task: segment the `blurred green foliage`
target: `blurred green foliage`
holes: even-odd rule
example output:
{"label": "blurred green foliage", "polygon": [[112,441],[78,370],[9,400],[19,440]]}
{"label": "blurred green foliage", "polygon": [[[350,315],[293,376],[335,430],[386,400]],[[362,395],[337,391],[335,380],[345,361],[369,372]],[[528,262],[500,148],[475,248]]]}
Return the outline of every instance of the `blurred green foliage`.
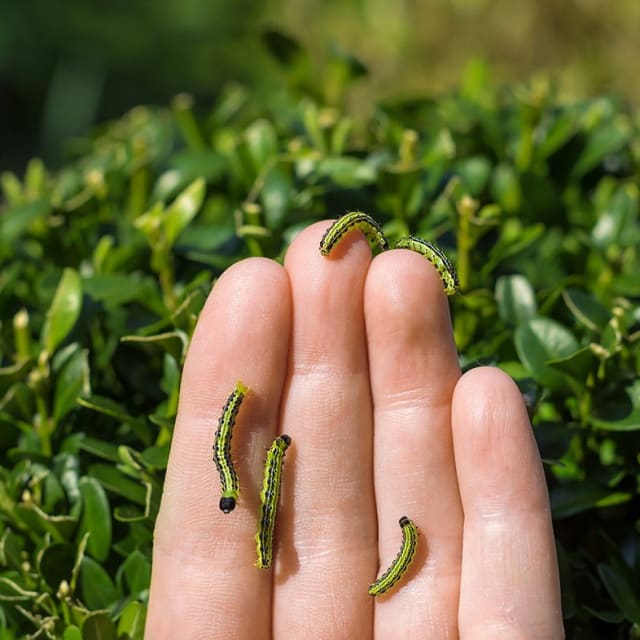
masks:
{"label": "blurred green foliage", "polygon": [[320,72],[297,42],[273,30],[264,39],[284,72],[270,90],[254,91],[232,83],[195,113],[190,96],[179,94],[168,109],[138,107],[73,144],[73,159],[56,172],[34,158],[22,174],[3,172],[0,228],[0,638],[142,638],[149,579],[152,536],[176,411],[181,367],[197,315],[215,278],[231,263],[254,254],[281,259],[293,235],[310,222],[358,208],[380,219],[390,241],[412,232],[440,243],[458,267],[462,294],[452,298],[454,329],[464,368],[487,362],[505,369],[517,380],[528,406],[547,471],[559,551],[567,634],[572,639],[631,638],[640,635],[640,313],[639,116],[614,97],[566,100],[541,78],[497,90],[487,83],[487,69],[480,63],[469,64],[459,89],[438,96],[378,102],[366,117],[348,105],[352,85],[368,71],[358,59],[336,48]]}
{"label": "blurred green foliage", "polygon": [[640,97],[640,78],[632,61],[640,59],[640,2],[627,0],[606,3],[599,0],[447,0],[279,0],[223,2],[214,0],[154,1],[135,0],[89,3],[78,0],[25,0],[0,4],[0,168],[18,168],[21,172],[28,158],[36,154],[59,165],[71,137],[80,135],[91,125],[119,115],[136,104],[165,104],[175,92],[188,91],[200,101],[211,100],[228,80],[268,84],[274,80],[274,67],[270,65],[259,42],[262,31],[272,24],[300,37],[315,59],[327,62],[329,44],[355,53],[370,68],[370,81],[351,93],[357,109],[367,111],[372,103],[389,95],[424,95],[455,87],[469,58],[488,60],[497,81],[516,82],[537,72],[549,74],[563,90],[575,97],[611,92],[637,101]]}

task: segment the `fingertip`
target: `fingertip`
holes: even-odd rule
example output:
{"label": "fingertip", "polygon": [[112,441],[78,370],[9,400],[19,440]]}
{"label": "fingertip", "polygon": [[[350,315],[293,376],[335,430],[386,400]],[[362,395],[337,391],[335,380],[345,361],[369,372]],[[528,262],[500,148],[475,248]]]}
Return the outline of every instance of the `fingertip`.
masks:
{"label": "fingertip", "polygon": [[522,395],[512,378],[500,369],[493,367],[478,367],[467,372],[461,377],[454,390],[452,408],[452,427],[456,462],[465,512],[520,508],[525,505],[547,509],[548,499],[539,453]]}
{"label": "fingertip", "polygon": [[215,283],[214,288],[216,292],[222,289],[242,290],[250,288],[273,290],[278,293],[277,289],[284,287],[288,288],[288,281],[286,273],[282,266],[272,259],[261,257],[249,257],[233,264],[225,270]]}
{"label": "fingertip", "polygon": [[408,250],[392,250],[376,256],[369,268],[365,285],[365,317],[371,362],[378,361],[385,371],[395,365],[398,369],[391,374],[391,380],[384,384],[385,392],[393,392],[393,388],[407,378],[420,379],[416,377],[419,371],[428,368],[429,389],[441,388],[439,395],[449,404],[454,383],[459,375],[457,352],[454,340],[449,309],[440,279],[435,269],[429,268],[422,256]]}
{"label": "fingertip", "polygon": [[335,220],[328,219],[311,224],[296,235],[288,248],[285,258],[285,268],[290,269],[303,261],[308,265],[316,264],[321,266],[346,259],[370,259],[371,251],[364,235],[360,232],[349,233],[344,236],[329,255],[323,255],[320,248],[321,241],[326,232]]}
{"label": "fingertip", "polygon": [[374,259],[371,265],[367,281],[367,291],[384,298],[386,303],[391,304],[407,299],[415,299],[423,309],[430,304],[442,302],[445,298],[442,282],[436,270],[430,266],[424,258],[415,252],[404,249],[395,249],[378,254]]}
{"label": "fingertip", "polygon": [[498,367],[482,366],[466,371],[457,382],[453,396],[453,419],[460,421],[460,428],[464,430],[467,436],[474,436],[483,441],[490,431],[511,427],[531,431],[526,409],[522,395],[513,379]]}

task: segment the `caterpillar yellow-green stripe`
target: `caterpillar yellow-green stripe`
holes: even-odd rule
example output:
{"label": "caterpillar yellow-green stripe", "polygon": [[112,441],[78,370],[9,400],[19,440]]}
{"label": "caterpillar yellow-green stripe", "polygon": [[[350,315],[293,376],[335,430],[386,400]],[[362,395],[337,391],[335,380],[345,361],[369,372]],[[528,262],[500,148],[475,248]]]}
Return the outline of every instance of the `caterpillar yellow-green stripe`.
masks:
{"label": "caterpillar yellow-green stripe", "polygon": [[382,576],[369,586],[368,593],[373,596],[378,596],[383,594],[392,588],[402,577],[406,573],[414,558],[417,546],[418,533],[416,525],[407,517],[403,516],[399,521],[403,536],[401,549],[392,563]]}
{"label": "caterpillar yellow-green stripe", "polygon": [[338,218],[325,232],[320,241],[320,251],[322,255],[328,256],[347,234],[350,230],[358,229],[363,233],[372,248],[378,247],[383,250],[390,248],[388,242],[378,222],[369,215],[360,211],[353,211],[345,214]]}
{"label": "caterpillar yellow-green stripe", "polygon": [[394,248],[405,248],[419,253],[423,256],[437,269],[444,286],[445,293],[450,296],[457,292],[459,285],[458,277],[455,269],[443,251],[436,245],[421,238],[412,236],[399,239],[394,246]]}
{"label": "caterpillar yellow-green stripe", "polygon": [[281,486],[282,472],[285,454],[291,443],[291,439],[288,435],[284,434],[275,438],[267,453],[264,472],[263,487],[260,494],[261,504],[261,511],[258,531],[255,537],[257,557],[256,567],[267,570],[273,563],[273,544],[276,518]]}
{"label": "caterpillar yellow-green stripe", "polygon": [[231,454],[231,441],[237,414],[241,404],[250,389],[239,380],[233,391],[229,396],[224,406],[218,424],[218,428],[215,434],[213,449],[213,459],[219,474],[222,488],[222,493],[219,504],[220,509],[226,514],[230,513],[235,507],[239,497],[239,484],[238,477],[233,464]]}

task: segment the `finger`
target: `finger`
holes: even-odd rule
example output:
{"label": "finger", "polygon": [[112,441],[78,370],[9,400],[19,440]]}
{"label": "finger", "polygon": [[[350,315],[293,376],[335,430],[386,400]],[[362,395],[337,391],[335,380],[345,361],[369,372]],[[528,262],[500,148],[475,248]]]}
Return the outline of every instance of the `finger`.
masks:
{"label": "finger", "polygon": [[[201,315],[191,343],[183,374],[180,402],[160,511],[155,530],[152,583],[147,629],[147,638],[205,638],[215,632],[216,637],[271,637],[271,576],[255,568],[255,536],[265,446],[271,441],[275,433],[287,359],[291,310],[288,278],[282,267],[267,259],[250,259],[233,265],[217,282]],[[212,443],[221,409],[239,378],[251,388],[238,413],[232,444],[232,454],[240,482],[239,504],[229,515],[219,511],[220,483],[212,458]]]}
{"label": "finger", "polygon": [[286,256],[285,265],[291,281],[293,305],[293,322],[288,381],[283,405],[281,429],[292,437],[293,460],[285,462],[284,497],[278,528],[281,533],[280,558],[274,604],[274,637],[281,637],[358,638],[371,637],[372,610],[366,594],[366,581],[375,553],[373,530],[375,521],[371,473],[371,410],[362,303],[363,285],[372,253],[360,232],[350,233],[328,258],[319,253],[319,241],[328,223],[319,223],[305,230],[295,239]]}
{"label": "finger", "polygon": [[376,600],[375,622],[377,638],[404,637],[452,638],[456,630],[462,529],[462,517],[453,456],[450,407],[454,386],[460,374],[447,303],[438,274],[423,257],[404,249],[377,255],[370,268],[365,287],[365,313],[375,425],[374,454],[375,493],[378,517],[380,573],[388,566],[398,552],[401,536],[398,519],[405,514],[414,521],[419,531],[416,559],[400,587]]}
{"label": "finger", "polygon": [[453,431],[456,463],[465,518],[459,623],[461,637],[468,639],[493,637],[555,639],[563,637],[557,564],[548,497],[542,466],[521,394],[511,379],[497,368],[477,368],[465,374],[456,387],[453,406]]}

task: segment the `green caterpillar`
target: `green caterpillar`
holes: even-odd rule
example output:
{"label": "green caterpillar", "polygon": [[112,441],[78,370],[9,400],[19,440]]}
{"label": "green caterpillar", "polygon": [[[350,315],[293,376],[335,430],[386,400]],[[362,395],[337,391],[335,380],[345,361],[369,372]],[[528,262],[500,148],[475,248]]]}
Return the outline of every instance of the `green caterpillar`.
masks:
{"label": "green caterpillar", "polygon": [[231,458],[231,441],[233,428],[240,405],[250,389],[239,380],[233,391],[226,401],[218,424],[218,428],[215,434],[213,449],[213,458],[220,477],[222,488],[222,494],[219,504],[220,509],[226,514],[231,512],[235,508],[239,495],[239,486],[238,477]]}
{"label": "green caterpillar", "polygon": [[399,239],[393,248],[405,248],[419,253],[425,257],[437,270],[443,283],[445,292],[449,296],[457,292],[459,285],[458,276],[453,266],[444,253],[438,246],[434,244],[415,236],[411,236]]}
{"label": "green caterpillar", "polygon": [[369,243],[374,248],[377,246],[384,250],[389,249],[389,244],[379,224],[370,216],[364,212],[354,211],[345,214],[338,218],[325,232],[320,241],[320,251],[322,255],[327,256],[340,242],[345,235],[351,230],[356,228],[363,232]]}
{"label": "green caterpillar", "polygon": [[256,566],[264,570],[271,566],[273,558],[273,544],[276,516],[280,492],[284,456],[291,443],[291,438],[287,435],[281,435],[274,440],[267,453],[264,472],[263,487],[260,494],[261,504],[261,512],[258,532],[255,537],[256,543],[257,559]]}
{"label": "green caterpillar", "polygon": [[416,525],[407,517],[403,516],[399,521],[403,537],[401,549],[392,563],[382,576],[369,586],[368,593],[373,596],[378,596],[384,593],[393,587],[402,577],[408,569],[414,558],[417,546],[418,533]]}

